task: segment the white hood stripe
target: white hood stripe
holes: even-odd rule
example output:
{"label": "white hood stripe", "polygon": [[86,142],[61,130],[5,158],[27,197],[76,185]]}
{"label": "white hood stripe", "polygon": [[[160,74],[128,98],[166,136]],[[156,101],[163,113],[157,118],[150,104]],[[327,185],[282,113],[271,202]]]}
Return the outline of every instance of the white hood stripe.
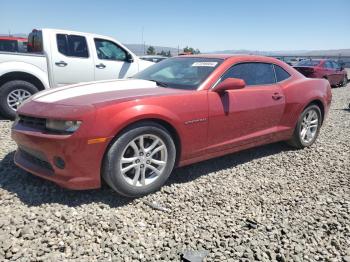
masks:
{"label": "white hood stripe", "polygon": [[40,93],[32,98],[35,101],[49,103],[61,101],[66,99],[71,98],[77,97],[85,95],[95,94],[113,91],[120,90],[125,90],[147,88],[157,88],[156,83],[152,81],[133,79],[127,80],[120,80],[99,82],[93,83],[81,84],[59,88],[45,92]]}

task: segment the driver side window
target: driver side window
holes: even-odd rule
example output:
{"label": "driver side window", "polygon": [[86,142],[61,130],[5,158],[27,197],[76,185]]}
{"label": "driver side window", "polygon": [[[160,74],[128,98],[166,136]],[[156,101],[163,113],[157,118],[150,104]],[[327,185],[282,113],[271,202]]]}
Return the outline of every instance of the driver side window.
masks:
{"label": "driver side window", "polygon": [[325,63],[325,67],[328,69],[333,69],[333,66],[331,62],[330,61],[326,61]]}
{"label": "driver side window", "polygon": [[126,51],[121,48],[114,43],[108,40],[100,39],[95,38],[94,40],[97,54],[99,59],[105,60],[124,61],[127,59],[127,55]]}
{"label": "driver side window", "polygon": [[225,80],[227,78],[236,78],[243,79],[246,83],[247,86],[276,84],[275,76],[272,64],[267,63],[255,62],[249,62],[237,64],[232,67],[222,76],[221,81]]}
{"label": "driver side window", "polygon": [[341,66],[337,63],[333,61],[332,62],[334,70],[335,68],[338,72],[340,70]]}

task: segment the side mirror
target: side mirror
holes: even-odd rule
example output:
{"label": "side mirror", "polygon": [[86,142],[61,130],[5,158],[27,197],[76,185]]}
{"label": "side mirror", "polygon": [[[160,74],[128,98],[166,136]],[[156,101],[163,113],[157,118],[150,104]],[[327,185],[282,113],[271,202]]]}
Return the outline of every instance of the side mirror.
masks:
{"label": "side mirror", "polygon": [[132,63],[134,62],[133,56],[129,53],[127,53],[126,60],[127,62]]}
{"label": "side mirror", "polygon": [[245,87],[246,85],[245,81],[243,79],[233,78],[228,78],[226,79],[220,83],[215,87],[214,91],[219,92],[219,93],[228,90],[232,90],[241,89]]}

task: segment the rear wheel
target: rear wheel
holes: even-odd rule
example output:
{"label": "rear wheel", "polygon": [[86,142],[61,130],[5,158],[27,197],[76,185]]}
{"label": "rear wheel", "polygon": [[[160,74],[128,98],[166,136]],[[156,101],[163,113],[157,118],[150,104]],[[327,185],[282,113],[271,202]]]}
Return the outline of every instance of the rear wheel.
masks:
{"label": "rear wheel", "polygon": [[22,103],[32,95],[39,90],[32,84],[26,81],[18,80],[13,80],[15,81],[10,81],[4,84],[0,88],[0,111],[3,116],[10,119],[14,119],[18,108]]}
{"label": "rear wheel", "polygon": [[165,128],[153,122],[146,122],[132,126],[121,134],[114,142],[109,149],[104,160],[102,175],[107,184],[119,194],[129,197],[138,197],[158,190],[167,180],[174,166],[176,153],[175,145],[171,136]]}
{"label": "rear wheel", "polygon": [[316,105],[310,105],[304,110],[300,116],[293,134],[293,137],[287,142],[291,145],[296,148],[300,149],[311,146],[316,140],[322,123],[322,116],[320,108]]}

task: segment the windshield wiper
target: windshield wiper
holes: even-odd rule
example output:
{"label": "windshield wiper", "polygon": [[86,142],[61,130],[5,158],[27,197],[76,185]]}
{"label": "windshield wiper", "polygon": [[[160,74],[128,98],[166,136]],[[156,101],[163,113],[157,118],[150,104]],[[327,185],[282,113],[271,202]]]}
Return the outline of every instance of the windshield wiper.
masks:
{"label": "windshield wiper", "polygon": [[158,85],[157,86],[163,87],[167,87],[169,85],[163,82],[152,79],[148,80],[154,82]]}

